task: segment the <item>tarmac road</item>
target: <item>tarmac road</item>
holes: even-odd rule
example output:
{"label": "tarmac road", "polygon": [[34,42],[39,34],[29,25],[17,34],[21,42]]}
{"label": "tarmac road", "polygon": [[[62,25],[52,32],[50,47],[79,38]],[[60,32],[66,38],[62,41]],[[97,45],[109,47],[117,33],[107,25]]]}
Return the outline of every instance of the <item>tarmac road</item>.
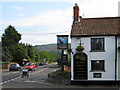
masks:
{"label": "tarmac road", "polygon": [[86,84],[82,85],[83,84],[79,85],[62,85],[54,84],[46,82],[47,77],[48,73],[53,72],[59,69],[56,64],[50,64],[52,65],[38,66],[36,70],[37,71],[29,71],[30,77],[27,78],[27,77],[20,78],[22,77],[22,71],[10,71],[10,72],[7,70],[2,71],[2,83],[1,81],[0,85],[2,85],[2,88],[110,88],[108,89],[113,88],[118,88],[118,85],[114,84],[108,85],[98,85],[100,84],[92,85],[93,84],[89,85]]}
{"label": "tarmac road", "polygon": [[[60,85],[56,85],[51,83],[48,83],[45,81],[47,78],[48,73],[53,72],[59,69],[56,64],[50,64],[52,65],[38,66],[36,70],[37,71],[29,71],[30,77],[25,77],[21,78],[22,76],[22,71],[11,71],[5,70],[7,71],[2,71],[2,83],[1,82],[0,84],[2,84],[2,89],[3,88],[69,88],[70,86]],[[77,86],[72,86],[71,87],[75,88]]]}

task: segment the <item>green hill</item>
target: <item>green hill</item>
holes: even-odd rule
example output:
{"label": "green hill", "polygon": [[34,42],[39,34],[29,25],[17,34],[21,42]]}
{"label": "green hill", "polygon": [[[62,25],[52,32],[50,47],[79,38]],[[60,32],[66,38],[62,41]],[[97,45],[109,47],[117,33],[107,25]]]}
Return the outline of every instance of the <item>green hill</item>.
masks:
{"label": "green hill", "polygon": [[[57,50],[57,44],[48,44],[46,45],[35,45],[34,47],[37,52],[42,51],[44,51],[54,53],[61,54],[61,50]],[[70,48],[70,43],[69,46]]]}
{"label": "green hill", "polygon": [[37,52],[42,51],[51,52],[52,53],[56,53],[60,54],[61,52],[61,50],[57,50],[57,45],[55,44],[50,44],[46,45],[35,45],[34,47]]}

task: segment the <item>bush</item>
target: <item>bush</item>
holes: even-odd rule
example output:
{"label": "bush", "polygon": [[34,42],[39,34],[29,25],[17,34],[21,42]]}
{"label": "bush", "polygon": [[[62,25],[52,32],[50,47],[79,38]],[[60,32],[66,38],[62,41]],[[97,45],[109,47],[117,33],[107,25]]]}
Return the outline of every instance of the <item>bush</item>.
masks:
{"label": "bush", "polygon": [[65,78],[69,78],[70,80],[71,76],[71,73],[66,71],[58,70],[60,71],[57,71],[55,72],[56,76],[63,76]]}

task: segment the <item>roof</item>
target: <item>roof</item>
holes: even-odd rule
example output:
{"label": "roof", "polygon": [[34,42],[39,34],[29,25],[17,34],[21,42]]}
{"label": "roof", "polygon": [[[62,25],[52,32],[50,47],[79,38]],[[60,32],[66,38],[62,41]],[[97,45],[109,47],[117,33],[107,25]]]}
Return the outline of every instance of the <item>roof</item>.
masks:
{"label": "roof", "polygon": [[73,21],[73,23],[71,33],[71,37],[78,36],[86,36],[90,35],[88,36],[92,35],[90,36],[99,35],[120,35],[120,29],[118,24],[120,24],[120,17],[103,17],[101,18],[80,18],[80,21]]}

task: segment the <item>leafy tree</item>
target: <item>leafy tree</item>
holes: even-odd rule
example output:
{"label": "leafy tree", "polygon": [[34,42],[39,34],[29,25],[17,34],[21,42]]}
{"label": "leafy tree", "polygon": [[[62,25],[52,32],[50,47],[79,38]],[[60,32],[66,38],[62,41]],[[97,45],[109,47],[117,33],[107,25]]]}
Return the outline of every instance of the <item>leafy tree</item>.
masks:
{"label": "leafy tree", "polygon": [[13,26],[9,25],[5,30],[5,32],[2,36],[2,48],[3,46],[2,55],[2,60],[5,61],[10,61],[8,62],[12,61],[13,57],[15,54],[15,49],[19,41],[20,39],[21,41],[21,34],[18,33]]}
{"label": "leafy tree", "polygon": [[40,59],[40,57],[37,53],[36,56],[35,60],[37,63]]}
{"label": "leafy tree", "polygon": [[5,32],[2,36],[2,46],[8,46],[12,44],[17,44],[21,39],[21,34],[18,33],[13,26],[9,25],[5,30]]}
{"label": "leafy tree", "polygon": [[45,51],[39,51],[38,54],[40,57],[40,62],[44,62],[44,58],[45,59],[50,62],[55,62],[59,59],[59,55],[58,55],[54,53],[49,53]]}
{"label": "leafy tree", "polygon": [[19,43],[15,50],[15,54],[14,52],[15,56],[14,54],[13,59],[14,62],[19,62],[17,63],[22,64],[22,61],[25,57],[26,59],[27,54],[26,56],[26,51]]}
{"label": "leafy tree", "polygon": [[2,61],[3,61],[7,62],[5,61],[9,62],[12,61],[13,57],[9,50],[5,45],[3,48],[2,46]]}
{"label": "leafy tree", "polygon": [[36,56],[36,52],[33,46],[32,45],[28,45],[27,48],[28,56],[33,60],[35,60]]}

